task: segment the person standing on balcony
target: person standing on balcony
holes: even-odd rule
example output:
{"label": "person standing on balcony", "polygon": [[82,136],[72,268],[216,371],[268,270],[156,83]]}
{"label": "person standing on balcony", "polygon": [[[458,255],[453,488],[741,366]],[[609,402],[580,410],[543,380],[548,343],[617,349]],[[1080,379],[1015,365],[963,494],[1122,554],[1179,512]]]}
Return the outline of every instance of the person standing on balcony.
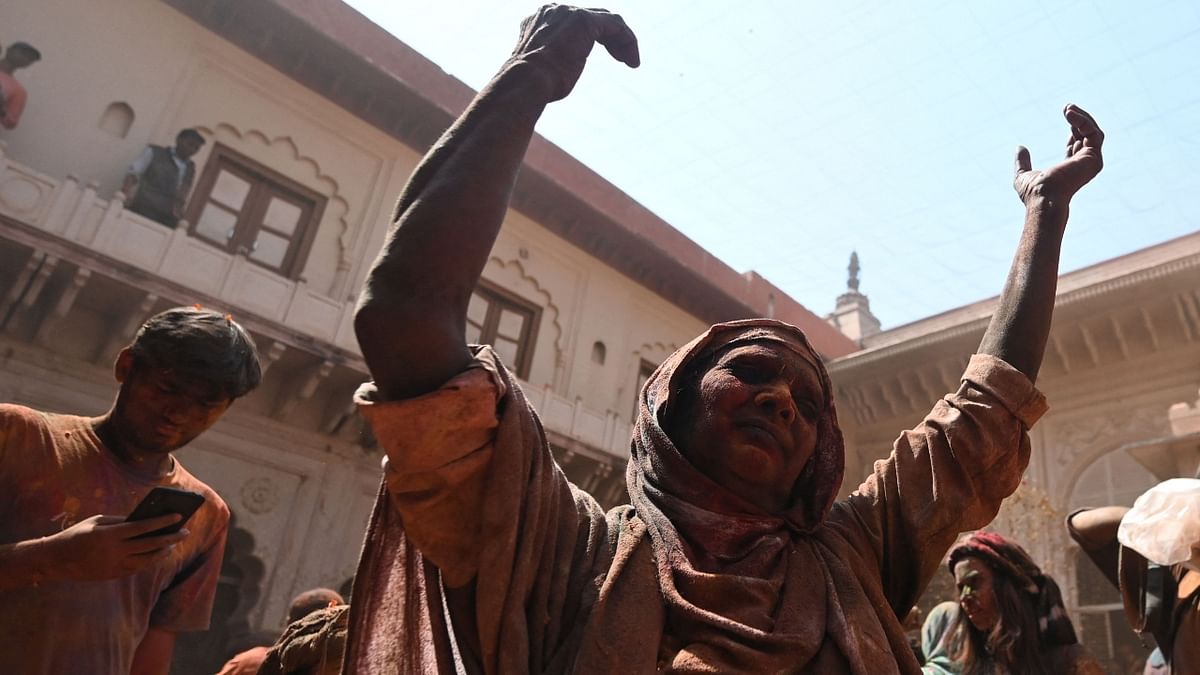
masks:
{"label": "person standing on balcony", "polygon": [[[0,673],[31,675],[86,673],[90,675],[167,674],[177,633],[208,628],[222,560],[230,514],[220,496],[182,467],[172,454],[213,425],[235,400],[254,389],[261,380],[261,367],[250,335],[227,315],[190,307],[167,310],[145,321],[131,345],[119,352],[113,370],[120,387],[110,411],[97,418],[48,413],[16,405],[0,404]],[[201,493],[205,501],[178,533],[142,536],[179,521],[175,514],[133,522],[125,519],[149,492],[160,485]]]}
{"label": "person standing on balcony", "polygon": [[827,371],[800,329],[771,319],[749,319],[716,325],[664,360],[641,390],[626,479],[631,503],[606,512],[557,467],[537,415],[494,350],[465,341],[468,303],[500,230],[535,125],[548,104],[570,94],[596,42],[630,67],[640,63],[637,39],[621,18],[609,12],[549,4],[524,21],[516,50],[418,165],[399,199],[392,227],[368,275],[355,316],[355,331],[372,378],[355,396],[388,459],[352,591],[344,672],[360,675],[391,673],[805,673],[875,675],[921,672],[901,623],[960,532],[987,524],[1018,485],[1031,454],[1028,430],[1047,408],[1034,384],[1048,340],[1062,240],[1073,195],[1100,172],[1102,133],[1090,115],[1073,105],[1063,111],[1070,130],[1066,160],[1044,170],[1033,170],[1028,150],[1019,148],[1013,185],[1025,207],[1024,230],[996,311],[956,391],[939,399],[919,426],[900,434],[891,453],[846,500],[836,500],[844,472],[844,448]]}
{"label": "person standing on balcony", "polygon": [[182,217],[186,198],[191,189],[195,175],[195,165],[191,159],[205,143],[203,136],[194,129],[189,128],[178,132],[174,146],[170,148],[156,145],[148,145],[129,168],[121,189],[127,209],[174,229]]}
{"label": "person standing on balcony", "polygon": [[14,76],[16,71],[29,66],[41,59],[41,52],[26,42],[15,42],[10,45],[0,60],[0,126],[10,130],[16,128],[19,122],[27,101],[27,90]]}

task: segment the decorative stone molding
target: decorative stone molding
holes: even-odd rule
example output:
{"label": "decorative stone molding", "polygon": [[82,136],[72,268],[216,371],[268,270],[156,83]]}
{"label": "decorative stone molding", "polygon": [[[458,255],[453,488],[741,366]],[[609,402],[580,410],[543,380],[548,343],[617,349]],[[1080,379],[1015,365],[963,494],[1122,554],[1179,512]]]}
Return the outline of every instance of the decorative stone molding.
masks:
{"label": "decorative stone molding", "polygon": [[674,343],[652,342],[650,343],[643,343],[638,349],[633,352],[634,362],[639,362],[643,360],[657,364],[661,364],[668,356],[676,351],[679,347]]}
{"label": "decorative stone molding", "polygon": [[1052,433],[1052,446],[1055,450],[1054,461],[1060,468],[1074,463],[1080,456],[1086,456],[1087,462],[1103,454],[1125,441],[1165,432],[1167,428],[1166,417],[1161,410],[1151,407],[1144,407],[1125,412],[1121,409],[1109,410],[1108,414],[1078,418],[1056,427]]}
{"label": "decorative stone molding", "polygon": [[41,185],[25,176],[15,175],[0,183],[0,203],[5,209],[19,216],[33,213],[42,202],[46,194],[45,186]]}
{"label": "decorative stone molding", "polygon": [[1119,407],[1098,410],[1096,415],[1075,418],[1055,426],[1049,430],[1046,448],[1052,453],[1054,470],[1064,483],[1055,491],[1063,502],[1069,498],[1079,477],[1096,459],[1121,446],[1136,441],[1165,435],[1168,430],[1166,411],[1157,405],[1131,409]]}
{"label": "decorative stone molding", "polygon": [[261,515],[271,512],[277,506],[279,498],[278,488],[270,478],[264,477],[255,477],[244,482],[241,491],[241,500],[244,507],[252,514]]}
{"label": "decorative stone molding", "polygon": [[560,308],[549,289],[545,288],[539,279],[526,269],[526,263],[518,259],[504,259],[495,255],[490,255],[483,275],[486,279],[527,298],[535,300],[543,309],[543,325],[548,325],[553,328],[554,363],[559,364],[565,359],[562,343],[564,334]]}
{"label": "decorative stone molding", "polygon": [[[300,176],[294,175],[300,182],[325,196],[327,200],[326,210],[322,220],[332,220],[338,223],[339,229],[337,234],[338,256],[335,269],[349,268],[351,264],[348,239],[349,229],[348,217],[350,205],[347,199],[340,194],[340,185],[334,177],[326,173],[317,159],[303,153],[292,136],[272,136],[258,129],[242,129],[229,122],[218,122],[214,126],[198,125],[195,128],[221,142],[243,151],[248,146],[255,146],[274,151],[283,151],[294,167],[302,167]],[[278,170],[286,170],[285,166],[277,162],[263,162]]]}

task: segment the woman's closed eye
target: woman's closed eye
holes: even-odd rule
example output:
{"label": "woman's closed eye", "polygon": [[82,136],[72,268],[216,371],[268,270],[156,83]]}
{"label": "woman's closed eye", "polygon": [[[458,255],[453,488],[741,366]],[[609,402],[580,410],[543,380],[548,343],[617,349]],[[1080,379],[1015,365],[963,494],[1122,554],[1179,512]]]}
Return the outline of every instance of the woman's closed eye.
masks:
{"label": "woman's closed eye", "polygon": [[768,381],[772,375],[771,369],[762,366],[762,365],[750,362],[739,362],[730,365],[729,370],[741,381],[751,384],[759,384]]}
{"label": "woman's closed eye", "polygon": [[766,382],[774,378],[783,376],[786,369],[786,364],[775,358],[756,356],[743,356],[734,360],[727,366],[734,375],[745,382],[757,384]]}
{"label": "woman's closed eye", "polygon": [[803,396],[794,396],[793,399],[799,414],[811,422],[817,418],[818,414],[818,410],[815,403]]}

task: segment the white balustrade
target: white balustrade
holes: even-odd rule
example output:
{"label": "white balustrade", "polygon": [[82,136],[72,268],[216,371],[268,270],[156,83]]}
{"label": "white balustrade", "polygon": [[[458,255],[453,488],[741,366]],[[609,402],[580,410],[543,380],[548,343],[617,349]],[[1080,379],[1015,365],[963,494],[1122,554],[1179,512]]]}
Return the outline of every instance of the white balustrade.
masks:
{"label": "white balustrade", "polygon": [[353,302],[339,302],[309,287],[305,282],[288,279],[249,261],[243,256],[226,252],[188,234],[186,222],[173,229],[125,210],[120,192],[111,199],[99,198],[95,181],[84,185],[74,176],[56,180],[9,158],[0,143],[0,212],[65,240],[76,242],[111,258],[142,269],[226,303],[230,309],[246,311],[355,353],[358,349],[352,331]]}
{"label": "white balustrade", "polygon": [[[0,212],[63,240],[72,241],[110,258],[142,269],[227,304],[232,311],[246,311],[354,353],[359,351],[353,335],[353,302],[336,300],[315,290],[302,281],[290,280],[251,262],[243,256],[226,252],[188,234],[186,222],[173,229],[125,210],[120,193],[110,200],[99,197],[94,181],[82,186],[77,178],[53,179],[9,158],[0,141]],[[588,409],[580,399],[570,399],[553,392],[549,386],[535,387],[523,382],[521,386],[547,428],[623,459],[627,457],[631,425],[611,411],[600,412]]]}
{"label": "white balustrade", "polygon": [[545,428],[568,437],[578,440],[590,446],[622,459],[627,459],[632,425],[610,410],[603,413],[585,407],[579,397],[573,400],[553,392],[549,385],[542,387],[534,387],[526,382],[518,380],[530,404],[536,409]]}

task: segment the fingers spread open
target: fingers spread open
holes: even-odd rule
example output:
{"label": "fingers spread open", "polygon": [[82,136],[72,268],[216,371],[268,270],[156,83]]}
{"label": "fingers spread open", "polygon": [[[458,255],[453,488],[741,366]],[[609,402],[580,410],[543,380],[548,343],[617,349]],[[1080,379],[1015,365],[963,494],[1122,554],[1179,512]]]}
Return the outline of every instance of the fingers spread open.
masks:
{"label": "fingers spread open", "polygon": [[1019,145],[1016,152],[1014,164],[1014,171],[1015,177],[1019,177],[1023,173],[1032,170],[1030,151],[1025,146]]}
{"label": "fingers spread open", "polygon": [[612,57],[631,67],[638,67],[640,63],[640,55],[636,36],[620,16],[604,10],[587,10],[591,13],[597,42],[603,45]]}

